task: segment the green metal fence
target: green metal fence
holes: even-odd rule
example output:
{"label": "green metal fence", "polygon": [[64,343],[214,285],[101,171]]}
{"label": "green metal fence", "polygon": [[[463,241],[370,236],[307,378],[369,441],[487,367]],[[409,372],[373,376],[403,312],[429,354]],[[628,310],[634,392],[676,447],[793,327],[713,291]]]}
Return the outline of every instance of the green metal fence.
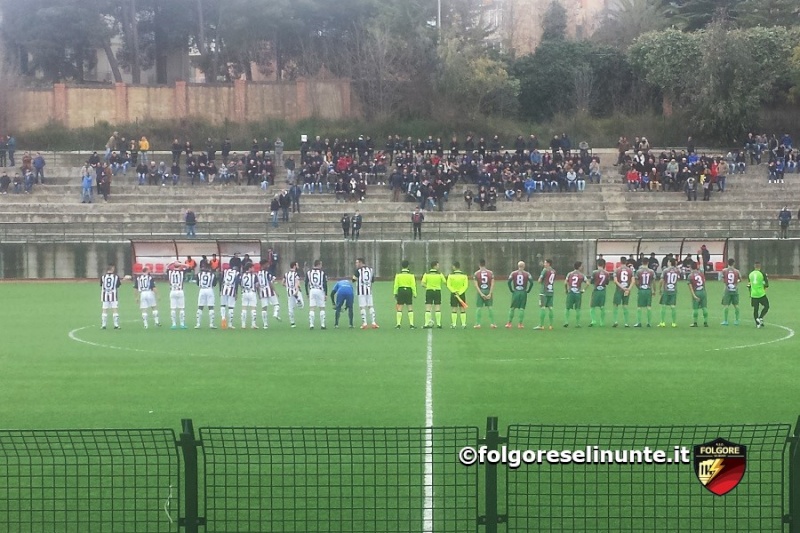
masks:
{"label": "green metal fence", "polygon": [[[496,418],[489,418],[483,438],[477,427],[391,428],[292,428],[208,427],[195,431],[191,420],[184,420],[178,440],[171,429],[118,430],[0,431],[0,531],[58,532],[257,532],[499,532],[613,531],[618,532],[736,532],[767,531],[800,533],[800,417],[793,433],[789,424],[696,426],[586,426],[512,425],[502,434]],[[677,446],[691,447],[720,437],[748,447],[746,476],[731,493],[718,497],[701,486],[691,464],[521,464],[516,469],[498,459],[515,450],[641,449],[645,448],[669,450]],[[465,467],[458,458],[465,447],[493,453],[496,460]]]}
{"label": "green metal fence", "polygon": [[177,530],[177,520],[181,512],[180,492],[181,466],[175,445],[174,431],[167,429],[142,430],[126,430],[0,431],[0,530],[8,532],[168,532]]}

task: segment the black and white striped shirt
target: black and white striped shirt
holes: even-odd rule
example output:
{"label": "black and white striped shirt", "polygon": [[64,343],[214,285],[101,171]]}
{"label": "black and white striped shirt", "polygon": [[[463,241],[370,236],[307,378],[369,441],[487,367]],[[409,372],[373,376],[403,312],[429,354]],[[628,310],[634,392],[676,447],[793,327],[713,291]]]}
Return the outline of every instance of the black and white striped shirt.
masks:
{"label": "black and white striped shirt", "polygon": [[184,282],[184,271],[175,269],[170,269],[168,272],[168,278],[171,291],[182,291]]}
{"label": "black and white striped shirt", "polygon": [[276,293],[274,288],[273,283],[275,279],[267,270],[260,270],[257,275],[257,283],[259,288],[260,298],[266,298],[276,296]]}
{"label": "black and white striped shirt", "polygon": [[372,294],[372,286],[374,278],[373,270],[370,267],[364,266],[356,270],[355,276],[357,283],[357,295],[368,295]]}
{"label": "black and white striped shirt", "polygon": [[241,275],[240,282],[241,287],[243,292],[248,293],[255,292],[257,288],[257,275],[252,272],[246,272]]}
{"label": "black and white striped shirt", "polygon": [[307,294],[309,290],[323,290],[327,294],[327,279],[323,270],[315,268],[307,272],[306,280],[305,281]]}
{"label": "black and white striped shirt", "polygon": [[223,277],[221,294],[224,296],[231,296],[236,297],[237,293],[237,289],[239,281],[239,273],[234,269],[229,269],[224,272]]}
{"label": "black and white striped shirt", "polygon": [[285,276],[285,282],[287,290],[289,296],[295,296],[298,292],[298,281],[299,277],[297,271],[288,271]]}
{"label": "black and white striped shirt", "polygon": [[118,302],[118,289],[121,285],[120,277],[116,274],[111,273],[107,273],[102,276],[100,281],[101,289],[101,302]]}
{"label": "black and white striped shirt", "polygon": [[155,287],[155,282],[150,274],[143,274],[138,276],[136,282],[136,288],[139,292],[152,291]]}
{"label": "black and white striped shirt", "polygon": [[216,282],[214,273],[209,271],[201,271],[198,276],[197,281],[198,285],[200,289],[212,289]]}

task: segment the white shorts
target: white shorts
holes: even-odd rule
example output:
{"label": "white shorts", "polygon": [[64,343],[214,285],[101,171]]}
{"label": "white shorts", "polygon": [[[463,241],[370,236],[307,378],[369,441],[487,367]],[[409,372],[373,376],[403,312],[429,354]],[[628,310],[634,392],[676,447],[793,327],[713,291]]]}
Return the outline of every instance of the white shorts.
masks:
{"label": "white shorts", "polygon": [[261,306],[265,308],[266,307],[271,305],[274,306],[278,306],[279,302],[278,298],[275,294],[274,296],[266,297],[261,298]]}
{"label": "white shorts", "polygon": [[373,298],[372,294],[368,294],[364,295],[358,295],[358,303],[360,308],[369,307],[373,307]]}
{"label": "white shorts", "polygon": [[236,304],[236,300],[235,296],[221,295],[221,307],[223,307],[234,308]]}
{"label": "white shorts", "polygon": [[254,292],[242,292],[242,307],[257,307],[257,294]]}
{"label": "white shorts", "polygon": [[185,296],[183,290],[174,290],[170,292],[170,309],[185,309]]}
{"label": "white shorts", "polygon": [[326,303],[325,300],[325,295],[322,289],[311,289],[309,292],[309,303],[310,307],[317,307],[324,308]]}
{"label": "white shorts", "polygon": [[304,306],[304,302],[303,298],[302,293],[299,292],[294,295],[288,295],[288,309],[293,310],[296,308],[301,308]]}
{"label": "white shorts", "polygon": [[207,306],[213,308],[215,305],[215,293],[214,289],[210,288],[205,288],[200,290],[198,297],[198,307],[205,307]]}
{"label": "white shorts", "polygon": [[140,309],[146,309],[156,307],[156,302],[155,293],[152,291],[142,291],[140,294]]}
{"label": "white shorts", "polygon": [[102,309],[118,309],[118,301],[109,302],[105,301],[103,302],[102,303]]}

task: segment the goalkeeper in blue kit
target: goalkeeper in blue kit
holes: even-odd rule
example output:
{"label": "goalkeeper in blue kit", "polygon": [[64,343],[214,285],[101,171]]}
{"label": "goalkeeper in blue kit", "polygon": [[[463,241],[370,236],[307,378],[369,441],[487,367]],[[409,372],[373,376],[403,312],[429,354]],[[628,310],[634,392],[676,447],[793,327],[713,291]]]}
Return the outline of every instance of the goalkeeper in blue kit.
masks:
{"label": "goalkeeper in blue kit", "polygon": [[331,298],[332,302],[335,306],[335,323],[334,327],[338,329],[341,311],[343,306],[347,308],[349,321],[349,327],[353,329],[353,315],[354,293],[351,281],[347,279],[342,279],[335,284],[331,292]]}

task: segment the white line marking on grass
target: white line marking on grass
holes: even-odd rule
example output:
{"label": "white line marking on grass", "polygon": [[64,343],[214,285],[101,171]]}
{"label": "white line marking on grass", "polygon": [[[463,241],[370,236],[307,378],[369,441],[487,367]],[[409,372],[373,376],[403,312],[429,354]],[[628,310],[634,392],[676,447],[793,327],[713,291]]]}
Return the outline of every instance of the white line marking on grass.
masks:
{"label": "white line marking on grass", "polygon": [[426,365],[425,404],[425,450],[424,483],[423,533],[429,533],[433,532],[433,508],[434,502],[433,498],[434,494],[433,485],[433,437],[432,428],[434,420],[433,417],[433,399],[432,395],[433,371],[432,330],[428,330],[427,342]]}
{"label": "white line marking on grass", "polygon": [[757,347],[775,343],[785,341],[791,339],[795,335],[795,331],[788,327],[782,325],[770,323],[765,323],[768,325],[777,327],[787,332],[787,334],[780,338],[762,342],[743,345],[728,347],[715,348],[707,351],[717,351],[741,349]]}

